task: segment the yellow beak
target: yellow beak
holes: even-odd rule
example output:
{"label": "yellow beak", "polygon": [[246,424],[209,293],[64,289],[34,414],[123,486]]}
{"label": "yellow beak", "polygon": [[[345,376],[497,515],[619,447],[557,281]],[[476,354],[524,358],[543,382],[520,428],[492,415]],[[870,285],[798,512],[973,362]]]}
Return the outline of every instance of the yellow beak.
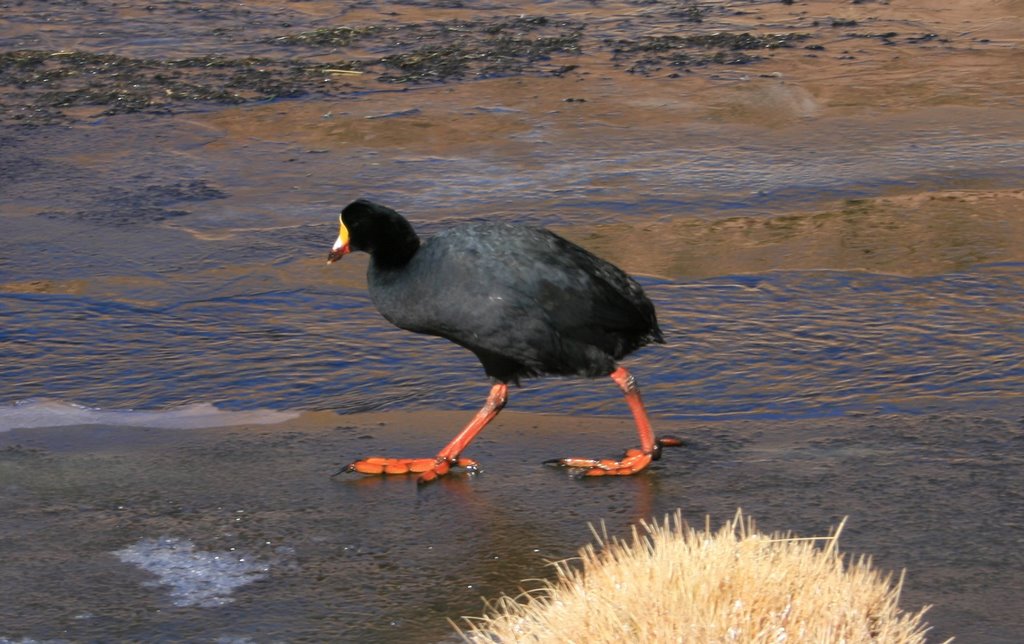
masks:
{"label": "yellow beak", "polygon": [[338,237],[329,253],[327,263],[330,264],[340,259],[350,252],[349,241],[349,233],[341,217],[339,215],[339,223],[340,225]]}

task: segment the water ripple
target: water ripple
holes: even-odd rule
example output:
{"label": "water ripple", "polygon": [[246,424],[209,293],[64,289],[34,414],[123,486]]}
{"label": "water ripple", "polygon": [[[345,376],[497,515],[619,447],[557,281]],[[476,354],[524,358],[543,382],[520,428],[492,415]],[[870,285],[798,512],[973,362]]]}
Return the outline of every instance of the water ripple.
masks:
{"label": "water ripple", "polygon": [[[913,278],[844,271],[779,271],[756,276],[728,276],[687,283],[646,280],[647,290],[658,307],[668,346],[647,348],[628,362],[640,377],[650,408],[659,415],[682,418],[824,416],[870,410],[924,410],[943,402],[982,401],[1019,395],[1024,379],[1024,265],[1009,264],[968,273]],[[480,403],[487,382],[472,355],[444,341],[396,330],[377,315],[362,288],[323,288],[233,294],[162,307],[145,307],[89,297],[28,294],[0,294],[0,312],[5,322],[0,337],[6,355],[2,403],[47,395],[97,407],[162,408],[207,401],[232,408],[320,409],[358,410],[433,406],[471,408]],[[511,395],[517,410],[624,414],[624,407],[610,384],[573,381],[534,381]]]}

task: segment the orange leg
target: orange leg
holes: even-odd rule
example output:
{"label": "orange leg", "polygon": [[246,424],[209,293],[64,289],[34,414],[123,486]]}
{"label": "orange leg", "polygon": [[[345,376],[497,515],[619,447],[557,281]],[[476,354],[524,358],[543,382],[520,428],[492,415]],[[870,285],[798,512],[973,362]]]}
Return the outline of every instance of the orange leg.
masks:
{"label": "orange leg", "polygon": [[460,458],[461,453],[484,427],[497,415],[507,402],[507,385],[503,383],[493,385],[485,404],[465,428],[433,458],[395,458],[373,457],[358,460],[344,467],[340,472],[357,472],[367,474],[396,474],[419,473],[418,483],[422,484],[430,482],[448,473],[453,466],[476,469],[477,463],[470,459]]}
{"label": "orange leg", "polygon": [[641,445],[639,449],[628,449],[621,460],[572,458],[554,459],[546,463],[574,468],[586,468],[583,476],[631,475],[643,470],[654,460],[659,460],[662,446],[675,446],[682,445],[682,441],[676,437],[666,436],[656,438],[650,424],[634,377],[624,368],[620,366],[610,376],[623,392],[636,422]]}

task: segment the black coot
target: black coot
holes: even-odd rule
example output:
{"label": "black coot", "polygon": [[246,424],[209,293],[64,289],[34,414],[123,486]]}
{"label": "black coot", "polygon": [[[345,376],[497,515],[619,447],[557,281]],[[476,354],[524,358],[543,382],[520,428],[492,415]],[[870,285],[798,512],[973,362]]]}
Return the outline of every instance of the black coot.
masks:
{"label": "black coot", "polygon": [[394,210],[361,198],[343,208],[339,235],[327,259],[330,264],[352,251],[369,252],[368,293],[381,314],[399,328],[449,339],[475,353],[494,383],[486,403],[473,420],[435,457],[414,459],[373,457],[356,461],[342,470],[372,474],[417,472],[421,483],[434,480],[455,465],[474,468],[477,463],[459,456],[472,439],[506,405],[508,384],[524,378],[544,375],[611,376],[623,391],[636,420],[642,447],[628,451],[622,460],[556,459],[549,463],[585,469],[586,476],[636,474],[659,456],[661,445],[679,445],[677,438],[653,436],[634,378],[616,361],[650,342],[663,342],[653,306],[638,283],[618,268],[548,230],[502,223],[472,223],[456,226],[422,242],[408,221]]}

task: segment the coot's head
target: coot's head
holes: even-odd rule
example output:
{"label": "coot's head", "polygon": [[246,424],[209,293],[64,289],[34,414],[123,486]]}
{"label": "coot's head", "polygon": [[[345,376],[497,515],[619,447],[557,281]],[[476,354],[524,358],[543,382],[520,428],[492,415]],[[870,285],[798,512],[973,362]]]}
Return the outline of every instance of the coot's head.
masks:
{"label": "coot's head", "polygon": [[362,251],[370,254],[379,265],[401,265],[408,261],[419,247],[420,241],[413,228],[404,217],[392,209],[365,199],[358,199],[345,207],[339,217],[340,227],[339,234],[328,256],[328,263],[333,263],[351,251]]}

